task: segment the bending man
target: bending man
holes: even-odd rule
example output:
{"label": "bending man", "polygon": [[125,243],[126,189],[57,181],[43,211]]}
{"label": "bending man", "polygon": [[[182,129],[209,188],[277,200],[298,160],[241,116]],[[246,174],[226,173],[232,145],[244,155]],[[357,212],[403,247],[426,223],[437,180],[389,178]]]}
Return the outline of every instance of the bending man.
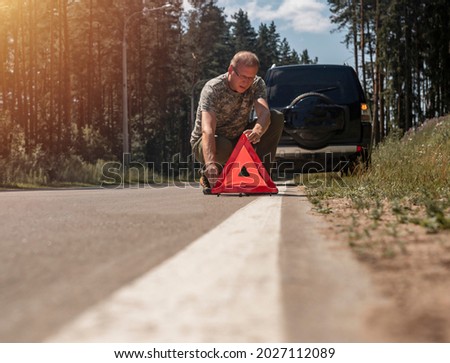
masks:
{"label": "bending man", "polygon": [[[274,159],[277,147],[283,128],[283,115],[276,111],[270,111],[268,106],[266,86],[264,80],[257,75],[259,68],[259,60],[254,53],[246,51],[236,53],[231,61],[227,72],[207,82],[202,90],[197,111],[195,124],[190,141],[196,159],[204,164],[203,173],[200,183],[204,189],[210,188],[217,180],[220,170],[229,158],[240,136],[244,133],[255,147],[257,154],[264,163],[266,170],[270,173],[271,163]],[[257,117],[256,121],[249,120],[253,107]]]}

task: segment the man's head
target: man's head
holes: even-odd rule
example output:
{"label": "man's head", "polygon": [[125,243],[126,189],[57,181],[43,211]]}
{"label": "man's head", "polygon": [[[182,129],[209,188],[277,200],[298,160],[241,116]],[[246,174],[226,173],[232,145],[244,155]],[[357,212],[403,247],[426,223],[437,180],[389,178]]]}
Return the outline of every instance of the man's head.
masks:
{"label": "man's head", "polygon": [[256,75],[259,69],[259,60],[257,56],[253,53],[248,51],[240,51],[234,55],[230,63],[228,70],[228,80],[230,88],[234,91],[239,93],[243,93],[251,86]]}

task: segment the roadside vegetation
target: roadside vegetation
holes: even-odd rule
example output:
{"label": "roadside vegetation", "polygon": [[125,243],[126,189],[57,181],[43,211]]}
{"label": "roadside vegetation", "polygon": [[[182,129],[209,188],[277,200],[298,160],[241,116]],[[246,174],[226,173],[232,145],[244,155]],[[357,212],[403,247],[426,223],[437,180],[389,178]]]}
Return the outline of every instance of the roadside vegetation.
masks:
{"label": "roadside vegetation", "polygon": [[[340,215],[344,220],[336,220],[347,232],[350,245],[365,253],[370,249],[385,256],[392,256],[399,252],[405,252],[406,246],[400,242],[401,226],[416,225],[425,228],[427,233],[447,233],[450,228],[450,116],[427,120],[418,130],[412,130],[400,137],[394,132],[373,150],[371,165],[367,171],[356,170],[354,175],[345,177],[335,174],[323,174],[310,177],[304,182],[310,199],[318,212],[330,215],[330,220]],[[373,244],[375,239],[381,240],[381,235],[390,236],[393,244],[387,243],[385,237],[383,243]]]}
{"label": "roadside vegetation", "polygon": [[52,157],[41,155],[37,152],[32,154],[20,153],[11,159],[0,159],[0,168],[2,172],[0,175],[0,189],[32,189],[49,188],[72,187],[87,187],[91,186],[100,187],[112,187],[122,185],[137,185],[142,186],[150,184],[157,184],[168,183],[173,179],[163,178],[161,174],[143,165],[135,166],[124,172],[121,164],[117,162],[106,162],[102,160],[92,163],[85,161],[80,157],[75,155],[62,155],[59,157]]}
{"label": "roadside vegetation", "polygon": [[0,167],[2,171],[0,178],[0,187],[4,189],[11,188],[30,188],[53,187],[71,187],[99,185],[101,170],[101,161],[96,164],[90,164],[83,161],[77,156],[71,156],[67,159],[63,158],[55,158],[40,160],[34,155],[23,155],[25,156],[12,160],[0,160]]}
{"label": "roadside vegetation", "polygon": [[145,164],[137,163],[131,163],[129,169],[125,171],[121,162],[98,160],[93,162],[84,160],[80,156],[72,154],[62,154],[58,156],[50,156],[38,148],[31,152],[25,152],[25,148],[19,143],[12,148],[12,152],[9,158],[0,158],[0,189],[29,189],[75,187],[113,187],[122,185],[137,186],[170,184],[177,180],[181,182],[190,180],[186,170],[174,168],[164,172],[156,170]]}

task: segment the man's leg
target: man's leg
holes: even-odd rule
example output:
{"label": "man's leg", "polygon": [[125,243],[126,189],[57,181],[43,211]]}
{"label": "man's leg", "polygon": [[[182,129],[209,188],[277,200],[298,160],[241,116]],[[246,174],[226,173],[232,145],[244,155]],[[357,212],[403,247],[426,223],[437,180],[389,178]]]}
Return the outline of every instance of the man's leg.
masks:
{"label": "man's leg", "polygon": [[[215,136],[216,148],[216,161],[218,165],[219,169],[222,169],[225,164],[228,160],[236,144],[236,140],[230,140],[224,137],[220,136]],[[201,138],[193,145],[193,152],[196,158],[200,163],[205,164],[202,147],[202,140]]]}
{"label": "man's leg", "polygon": [[[222,171],[223,167],[228,160],[235,146],[236,142],[230,140],[219,136],[215,136],[216,148],[216,163],[220,173]],[[204,166],[205,162],[203,154],[202,143],[201,137],[194,145],[192,149],[196,159]],[[203,188],[203,194],[211,194],[211,187],[213,187],[208,180],[203,174],[203,168],[200,172],[201,176],[200,180],[200,184]]]}
{"label": "man's leg", "polygon": [[256,152],[263,163],[266,170],[270,173],[271,169],[274,165],[275,156],[277,147],[282,134],[283,129],[284,125],[284,117],[283,113],[275,110],[271,110],[271,122],[268,129],[261,138],[260,142],[255,145]]}

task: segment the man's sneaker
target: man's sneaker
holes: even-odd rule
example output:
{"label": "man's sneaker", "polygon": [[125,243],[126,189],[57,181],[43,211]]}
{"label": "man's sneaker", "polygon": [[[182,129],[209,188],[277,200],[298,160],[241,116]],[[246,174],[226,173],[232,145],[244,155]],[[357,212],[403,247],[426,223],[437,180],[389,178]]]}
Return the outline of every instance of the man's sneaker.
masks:
{"label": "man's sneaker", "polygon": [[203,189],[203,193],[206,194],[211,194],[211,186],[206,176],[202,175],[200,178],[200,184]]}

